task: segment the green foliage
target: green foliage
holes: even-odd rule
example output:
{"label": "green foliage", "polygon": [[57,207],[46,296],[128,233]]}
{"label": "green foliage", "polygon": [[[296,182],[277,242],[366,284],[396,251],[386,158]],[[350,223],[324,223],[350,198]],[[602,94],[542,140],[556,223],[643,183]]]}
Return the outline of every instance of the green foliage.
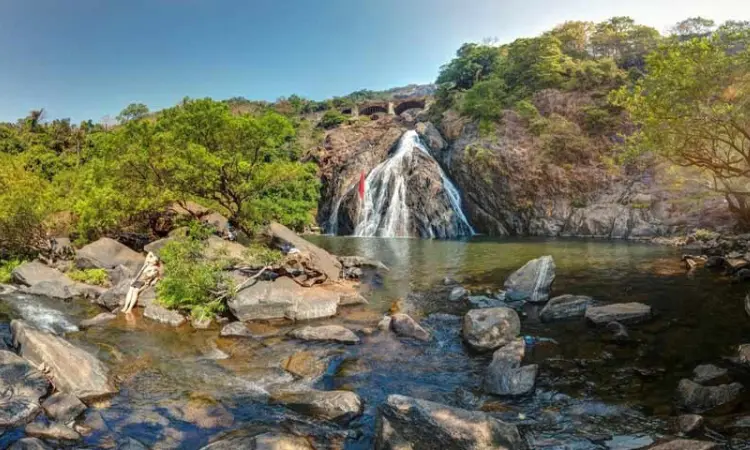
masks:
{"label": "green foliage", "polygon": [[325,129],[331,129],[336,127],[347,121],[347,116],[346,116],[335,109],[332,109],[325,112],[319,123],[319,126]]}
{"label": "green foliage", "polygon": [[139,103],[134,103],[129,105],[124,109],[121,112],[117,117],[117,120],[121,123],[123,123],[144,118],[149,114],[149,109],[145,104]]}
{"label": "green foliage", "polygon": [[454,88],[461,89],[468,89],[478,82],[488,78],[499,71],[503,57],[500,48],[492,46],[482,45],[471,43],[466,43],[456,52],[456,58],[446,65],[442,66],[436,82],[439,84],[450,83]]}
{"label": "green foliage", "polygon": [[508,102],[508,98],[507,87],[503,79],[496,78],[479,82],[469,89],[463,99],[462,108],[462,113],[476,119],[485,120],[498,120],[502,116],[502,112]]}
{"label": "green foliage", "polygon": [[17,267],[24,263],[24,261],[17,258],[1,261],[0,262],[0,284],[5,284],[11,282],[11,275],[13,270]]}
{"label": "green foliage", "polygon": [[696,239],[700,241],[709,241],[715,239],[719,237],[719,233],[710,230],[704,229],[698,229],[692,234]]}
{"label": "green foliage", "polygon": [[67,272],[67,276],[74,281],[97,286],[107,286],[110,282],[108,272],[104,269],[78,269]]}
{"label": "green foliage", "polygon": [[262,267],[263,266],[272,266],[279,263],[283,258],[283,253],[277,250],[268,247],[268,246],[254,243],[248,247],[248,249],[243,256],[246,263],[252,266]]}

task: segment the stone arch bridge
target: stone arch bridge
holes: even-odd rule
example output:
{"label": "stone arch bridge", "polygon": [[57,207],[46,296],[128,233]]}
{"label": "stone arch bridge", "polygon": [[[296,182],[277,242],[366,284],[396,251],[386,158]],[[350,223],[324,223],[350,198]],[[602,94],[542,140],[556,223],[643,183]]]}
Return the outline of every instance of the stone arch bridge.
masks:
{"label": "stone arch bridge", "polygon": [[350,107],[343,108],[341,112],[355,117],[362,116],[371,116],[380,114],[387,115],[399,115],[405,111],[411,109],[425,109],[427,105],[428,101],[427,97],[417,97],[419,98],[400,99],[364,102]]}

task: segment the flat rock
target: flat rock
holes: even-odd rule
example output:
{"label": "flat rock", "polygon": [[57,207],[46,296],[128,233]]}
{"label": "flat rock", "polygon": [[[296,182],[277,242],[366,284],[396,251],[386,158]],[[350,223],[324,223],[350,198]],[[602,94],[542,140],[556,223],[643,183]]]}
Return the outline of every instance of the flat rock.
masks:
{"label": "flat rock", "polygon": [[493,350],[509,343],[515,339],[520,333],[520,320],[517,313],[512,309],[505,307],[499,307],[497,308],[475,309],[468,312],[464,317],[462,331],[464,340],[473,348],[477,350],[484,351]]}
{"label": "flat rock", "polygon": [[40,423],[32,423],[27,425],[24,430],[27,435],[38,438],[62,441],[76,441],[81,439],[81,435],[71,428],[59,423],[52,423],[47,425]]}
{"label": "flat rock", "polygon": [[290,373],[298,377],[308,379],[316,379],[325,374],[330,362],[330,358],[324,354],[306,350],[295,353],[284,360],[283,364],[283,368]]}
{"label": "flat rock", "polygon": [[235,263],[245,261],[248,255],[248,248],[242,245],[237,242],[225,240],[217,236],[212,235],[206,240],[207,244],[205,252],[205,257],[212,259],[225,259]]}
{"label": "flat rock", "polygon": [[15,283],[27,286],[33,286],[40,283],[47,282],[56,282],[61,285],[71,287],[75,286],[75,282],[58,270],[48,266],[39,261],[30,261],[22,264],[14,269],[11,273],[11,278]]}
{"label": "flat rock", "polygon": [[38,438],[28,437],[19,440],[13,443],[7,450],[47,450],[51,449]]}
{"label": "flat rock", "polygon": [[125,266],[135,274],[141,268],[145,261],[145,256],[133,250],[117,241],[105,237],[85,246],[77,251],[76,258],[76,266],[82,269],[96,268],[109,269],[113,269],[120,265]]}
{"label": "flat rock", "polygon": [[727,369],[720,368],[712,364],[698,365],[693,371],[693,381],[700,384],[708,386],[709,385],[715,385],[724,384],[730,381]]}
{"label": "flat rock", "polygon": [[398,313],[391,316],[390,325],[390,329],[399,336],[412,338],[423,341],[430,341],[431,334],[420,325],[414,319],[407,315],[402,313]]}
{"label": "flat rock", "polygon": [[187,322],[186,317],[176,311],[167,309],[156,302],[150,302],[143,311],[143,316],[149,319],[175,327],[178,327]]}
{"label": "flat rock", "polygon": [[334,281],[338,281],[340,277],[342,269],[342,265],[336,257],[319,247],[311,243],[300,237],[290,229],[276,222],[272,222],[268,227],[268,231],[271,236],[277,243],[287,247],[293,247],[303,252],[311,254],[311,261],[314,267],[321,272],[326,274],[329,280]]}
{"label": "flat rock", "polygon": [[593,298],[586,296],[565,294],[551,299],[540,312],[539,316],[542,321],[549,321],[572,318],[584,316],[587,308],[593,303]]}
{"label": "flat rock", "polygon": [[49,417],[57,422],[68,423],[76,418],[88,408],[76,397],[72,395],[59,392],[49,397],[43,402],[42,407],[47,415]]}
{"label": "flat rock", "polygon": [[299,413],[324,419],[342,422],[347,422],[362,413],[362,403],[360,398],[356,393],[348,391],[286,390],[272,390],[270,399],[271,403],[282,405]]}
{"label": "flat rock", "polygon": [[274,281],[259,281],[239,292],[235,298],[228,302],[228,306],[233,314],[242,321],[263,320],[285,318],[296,320],[303,320],[330,317],[336,314],[340,297],[339,293],[321,286],[306,288],[299,285],[289,277],[281,277]]}
{"label": "flat rock", "polygon": [[29,295],[34,295],[47,297],[62,300],[68,300],[76,297],[82,294],[75,283],[71,283],[58,279],[47,281],[41,281],[30,286],[21,288],[20,291]]}
{"label": "flat rock", "polygon": [[702,441],[682,439],[678,439],[665,443],[659,444],[648,449],[651,450],[714,450],[720,448],[716,443],[708,441]]}
{"label": "flat rock", "polygon": [[388,267],[384,264],[382,262],[364,257],[358,256],[339,256],[338,259],[344,268],[367,268],[388,271]]}
{"label": "flat rock", "polygon": [[13,320],[11,325],[14,341],[19,348],[20,355],[37,366],[44,364],[47,368],[55,386],[59,391],[74,395],[84,401],[111,395],[118,391],[110,381],[108,369],[95,356],[60,337],[50,333],[38,330],[22,320]]}
{"label": "flat rock", "polygon": [[99,314],[93,318],[82,320],[79,324],[79,328],[84,329],[95,327],[102,326],[111,321],[116,319],[118,317],[114,314],[105,312]]}
{"label": "flat rock", "polygon": [[686,435],[690,435],[695,433],[699,431],[703,426],[704,420],[702,416],[695,414],[685,414],[678,416],[676,422],[678,431]]}
{"label": "flat rock", "polygon": [[336,325],[327,325],[325,326],[312,327],[308,326],[291,331],[289,335],[297,339],[308,341],[330,341],[351,344],[356,344],[360,342],[360,340],[354,332],[342,326]]}
{"label": "flat rock", "polygon": [[716,386],[703,386],[691,380],[683,379],[678,383],[677,394],[677,401],[680,408],[692,413],[717,412],[730,411],[739,399],[744,387],[739,383],[734,383]]}
{"label": "flat rock", "polygon": [[17,426],[34,417],[40,409],[39,399],[46,394],[50,387],[49,383],[42,373],[32,366],[29,362],[15,354],[4,350],[0,350],[0,406],[0,428]]}
{"label": "flat rock", "polygon": [[428,401],[400,395],[391,395],[378,407],[378,412],[375,449],[380,450],[406,449],[411,450],[432,450],[436,449],[465,450],[485,449],[518,450],[525,448],[516,426],[501,421],[483,412],[466,410]]}
{"label": "flat rock", "polygon": [[632,302],[630,303],[623,303],[600,306],[591,306],[586,309],[585,313],[585,317],[596,325],[603,325],[615,321],[621,323],[637,323],[648,319],[651,315],[651,310],[650,306],[640,303]]}
{"label": "flat rock", "polygon": [[526,394],[533,391],[538,370],[538,365],[520,366],[525,352],[525,344],[523,339],[517,339],[498,349],[494,352],[492,361],[488,368],[484,383],[487,391],[495,395],[508,396],[517,396]]}
{"label": "flat rock", "polygon": [[547,255],[529,261],[522,267],[509,276],[504,285],[506,291],[509,298],[515,301],[525,300],[533,303],[544,302],[548,300],[551,286],[555,278],[555,271],[556,267],[552,256]]}

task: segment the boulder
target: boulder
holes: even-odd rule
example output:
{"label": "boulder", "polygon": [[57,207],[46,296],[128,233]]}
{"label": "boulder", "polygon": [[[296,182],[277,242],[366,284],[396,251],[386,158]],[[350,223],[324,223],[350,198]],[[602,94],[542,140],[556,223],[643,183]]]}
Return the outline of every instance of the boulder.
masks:
{"label": "boulder", "polygon": [[226,325],[222,328],[220,332],[220,336],[225,337],[256,337],[247,327],[245,323],[237,321],[239,322],[233,322]]}
{"label": "boulder", "polygon": [[400,449],[407,450],[432,450],[436,449],[467,450],[489,449],[508,450],[521,450],[525,447],[516,426],[505,423],[485,413],[457,408],[434,402],[398,395],[390,395],[384,403],[379,406],[378,411],[375,450],[386,450]]}
{"label": "boulder", "polygon": [[120,265],[112,269],[107,270],[111,286],[116,286],[124,280],[130,281],[136,273],[132,271],[128,268],[122,265]]}
{"label": "boulder", "polygon": [[212,443],[200,449],[201,450],[283,450],[315,450],[305,438],[288,434],[271,432],[267,432],[256,436],[248,436],[244,435],[227,437]]}
{"label": "boulder", "polygon": [[147,253],[152,253],[158,257],[161,257],[161,252],[164,247],[169,243],[176,239],[172,237],[167,237],[165,238],[159,239],[155,241],[151,242],[144,247],[144,251]]}
{"label": "boulder", "polygon": [[71,428],[59,423],[44,424],[40,423],[32,423],[27,425],[24,430],[26,434],[32,437],[61,441],[68,441],[73,442],[81,439],[81,435]]}
{"label": "boulder", "polygon": [[379,261],[367,258],[360,256],[338,256],[338,260],[345,269],[354,268],[365,268],[381,270],[388,271],[389,269],[386,265]]}
{"label": "boulder", "polygon": [[67,423],[76,419],[79,415],[85,411],[87,407],[76,397],[72,395],[59,392],[47,398],[43,403],[42,407],[48,417],[58,422]]}
{"label": "boulder", "polygon": [[693,381],[694,381],[705,386],[724,384],[730,381],[727,369],[720,368],[711,364],[704,364],[696,367],[693,371]]}
{"label": "boulder", "polygon": [[649,450],[714,450],[720,448],[715,442],[680,439],[677,439],[672,441],[649,447]]}
{"label": "boulder", "polygon": [[34,417],[40,409],[39,398],[45,396],[51,385],[41,372],[24,359],[13,353],[0,349],[0,407],[0,429],[19,425]]}
{"label": "boulder", "polygon": [[248,256],[248,248],[236,242],[225,240],[217,236],[213,235],[208,237],[204,256],[210,259],[226,259],[233,263],[237,263],[245,261]]}
{"label": "boulder", "polygon": [[321,248],[316,246],[300,237],[290,229],[276,222],[272,222],[268,228],[268,232],[275,242],[282,247],[287,248],[295,248],[303,252],[310,254],[312,264],[318,270],[326,275],[329,280],[334,281],[338,281],[340,277],[342,266],[337,258]]}
{"label": "boulder", "polygon": [[534,303],[540,302],[544,302],[548,300],[551,286],[555,278],[555,271],[556,267],[552,256],[547,255],[529,261],[522,267],[509,276],[504,285],[507,295],[511,300],[518,301],[522,300]]}
{"label": "boulder", "polygon": [[451,291],[448,299],[453,302],[462,300],[468,297],[469,292],[464,288],[460,286],[455,286]]}
{"label": "boulder", "polygon": [[291,355],[283,361],[283,368],[288,372],[298,377],[308,379],[317,379],[325,374],[331,359],[326,352],[312,351],[301,351]]}
{"label": "boulder", "polygon": [[177,311],[168,309],[155,302],[151,302],[144,308],[143,316],[149,319],[175,327],[178,327],[182,325],[187,321],[185,317]]}
{"label": "boulder", "polygon": [[351,344],[356,344],[360,342],[360,340],[354,332],[342,326],[336,325],[327,325],[325,326],[312,327],[308,326],[291,331],[289,335],[294,338],[306,341],[330,341]]}
{"label": "boulder", "polygon": [[61,272],[38,261],[34,261],[24,263],[14,269],[11,273],[11,278],[15,283],[31,287],[40,283],[53,283],[73,289],[76,283]]}
{"label": "boulder", "polygon": [[392,314],[390,320],[390,329],[395,333],[400,336],[412,338],[423,341],[430,341],[430,333],[417,323],[414,319],[407,315],[402,313]]}
{"label": "boulder", "polygon": [[520,366],[525,352],[525,344],[523,339],[517,339],[500,348],[494,352],[492,361],[488,369],[485,381],[485,387],[487,391],[493,394],[504,396],[517,396],[526,394],[533,391],[538,370],[538,365]]}
{"label": "boulder", "polygon": [[702,416],[695,414],[684,414],[677,417],[676,424],[677,430],[681,433],[685,435],[690,435],[695,433],[699,431],[703,426],[704,420]]}
{"label": "boulder", "polygon": [[390,328],[392,320],[391,316],[385,316],[377,323],[377,328],[382,331],[386,331],[390,330]]}
{"label": "boulder", "polygon": [[738,359],[740,363],[746,365],[750,365],[750,344],[743,344],[738,347]]}
{"label": "boulder", "polygon": [[90,400],[114,394],[117,390],[110,381],[108,369],[93,355],[62,338],[53,334],[38,330],[22,320],[13,320],[11,324],[14,342],[18,346],[20,355],[38,366],[44,363],[56,388],[60,391],[74,395],[83,401]]}
{"label": "boulder", "polygon": [[677,402],[679,407],[692,413],[699,413],[731,410],[738,400],[743,390],[743,386],[739,383],[726,384],[717,386],[703,386],[689,379],[683,379],[678,383],[677,394]]}
{"label": "boulder", "polygon": [[420,122],[416,124],[415,129],[422,139],[432,151],[440,152],[447,148],[448,145],[436,127],[430,122]]}
{"label": "boulder", "polygon": [[240,321],[264,320],[282,318],[286,318],[294,320],[302,320],[329,317],[336,314],[340,297],[339,293],[320,286],[306,288],[301,286],[289,277],[281,277],[273,281],[258,281],[239,292],[228,304],[230,310]]}
{"label": "boulder", "polygon": [[597,325],[603,325],[615,321],[621,323],[637,323],[648,319],[651,315],[651,310],[650,306],[640,303],[633,302],[629,303],[623,303],[600,306],[591,306],[586,309],[585,313],[585,317],[590,321]]}
{"label": "boulder", "polygon": [[28,437],[19,440],[13,443],[7,450],[47,450],[51,449],[38,438]]}
{"label": "boulder", "polygon": [[79,328],[84,329],[101,326],[117,318],[116,314],[106,313],[101,313],[94,317],[89,319],[82,320],[79,324]]}
{"label": "boulder", "polygon": [[82,269],[94,268],[113,269],[120,265],[125,266],[134,273],[137,273],[145,262],[145,257],[141,254],[133,250],[117,241],[105,237],[85,246],[78,250],[76,257],[76,266]]}
{"label": "boulder", "polygon": [[542,321],[550,321],[584,316],[587,308],[593,303],[593,298],[586,296],[565,294],[551,299],[540,312],[539,316]]}
{"label": "boulder", "polygon": [[489,351],[505,345],[514,340],[520,334],[520,320],[517,313],[512,309],[505,307],[499,307],[497,308],[475,309],[468,312],[465,316],[463,322],[462,332],[464,340],[473,348],[480,351]]}
{"label": "boulder", "polygon": [[42,281],[28,287],[21,288],[20,291],[29,295],[34,295],[63,300],[69,300],[78,296],[80,293],[74,284],[70,284],[60,280],[53,280],[49,281]]}
{"label": "boulder", "polygon": [[361,414],[363,407],[360,397],[356,393],[348,391],[291,390],[278,389],[271,392],[270,403],[279,404],[297,412],[319,418],[345,423]]}

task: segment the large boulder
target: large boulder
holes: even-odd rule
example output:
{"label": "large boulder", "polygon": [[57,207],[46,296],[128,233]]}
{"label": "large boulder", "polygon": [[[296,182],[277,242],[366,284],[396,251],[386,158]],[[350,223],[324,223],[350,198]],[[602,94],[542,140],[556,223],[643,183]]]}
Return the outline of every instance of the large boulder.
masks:
{"label": "large boulder", "polygon": [[297,412],[319,418],[341,422],[347,422],[361,414],[363,405],[361,399],[356,393],[348,391],[291,390],[280,389],[271,392],[270,402],[282,405]]}
{"label": "large boulder", "polygon": [[509,298],[516,301],[543,302],[548,300],[551,286],[555,278],[555,271],[556,267],[552,256],[547,255],[529,261],[522,267],[508,277],[504,285]]}
{"label": "large boulder", "polygon": [[45,396],[51,385],[41,372],[24,359],[8,351],[0,350],[0,406],[0,428],[11,427],[24,423],[35,416],[40,408],[39,398]]}
{"label": "large boulder", "polygon": [[509,343],[519,335],[521,327],[518,315],[515,310],[505,307],[497,307],[471,310],[464,316],[462,331],[464,340],[473,348],[480,351],[486,351],[493,350]]}
{"label": "large boulder", "polygon": [[504,396],[514,396],[523,395],[531,392],[534,388],[538,367],[537,365],[520,366],[525,353],[525,344],[523,339],[517,339],[512,342],[500,348],[494,352],[492,361],[488,369],[485,381],[485,387],[487,391],[493,394]]}
{"label": "large boulder", "polygon": [[391,316],[390,325],[390,329],[399,336],[408,337],[424,341],[429,341],[430,337],[430,333],[417,323],[414,319],[407,315],[402,313],[398,313]]}
{"label": "large boulder", "polygon": [[739,383],[734,383],[715,386],[703,386],[689,379],[683,379],[678,383],[677,394],[677,402],[679,407],[692,413],[719,412],[730,411],[738,401],[743,390],[743,386]]}
{"label": "large boulder", "polygon": [[354,332],[340,325],[327,325],[323,326],[312,327],[308,326],[291,331],[289,335],[294,338],[306,341],[330,341],[351,344],[356,344],[361,341]]}
{"label": "large boulder", "polygon": [[310,255],[313,266],[322,273],[326,275],[329,280],[334,281],[339,280],[341,274],[342,266],[338,259],[333,255],[300,237],[290,229],[278,223],[274,222],[269,225],[268,230],[269,234],[278,245],[289,248],[295,248]]}
{"label": "large boulder", "polygon": [[590,321],[597,325],[605,325],[611,322],[628,323],[637,323],[648,319],[651,315],[651,307],[642,303],[632,302],[630,303],[623,303],[592,307],[588,307],[585,312],[585,317]]}
{"label": "large boulder", "polygon": [[550,321],[584,316],[587,308],[593,303],[593,298],[586,296],[565,294],[551,299],[540,312],[539,316],[542,321]]}
{"label": "large boulder", "polygon": [[141,254],[120,243],[110,238],[102,238],[90,244],[89,244],[78,250],[76,257],[76,266],[83,269],[94,268],[113,269],[120,265],[123,265],[135,273],[139,270],[145,261],[145,257]]}
{"label": "large boulder", "polygon": [[82,293],[76,288],[75,284],[70,284],[61,280],[51,280],[49,281],[42,281],[28,287],[21,288],[20,291],[26,294],[40,296],[62,300],[68,300],[78,296]]}
{"label": "large boulder", "polygon": [[438,154],[447,148],[448,144],[447,144],[438,130],[431,122],[420,122],[416,124],[415,129],[422,139],[428,146],[432,150]]}
{"label": "large boulder", "polygon": [[49,374],[56,388],[60,391],[74,395],[83,401],[96,399],[114,394],[118,391],[111,382],[108,369],[95,356],[60,337],[37,329],[22,320],[13,320],[11,324],[14,342],[18,346],[20,355],[38,366],[43,364],[49,370]]}
{"label": "large boulder", "polygon": [[727,369],[717,367],[711,364],[704,364],[696,367],[693,371],[693,381],[694,381],[705,386],[710,385],[717,385],[724,384],[730,381],[729,373]]}
{"label": "large boulder", "polygon": [[400,395],[390,395],[384,403],[379,406],[378,413],[375,449],[380,450],[429,450],[440,449],[463,450],[521,450],[524,445],[516,426],[505,423],[483,412],[466,410],[428,401]]}
{"label": "large boulder", "polygon": [[11,274],[12,280],[16,283],[30,287],[45,282],[52,282],[72,289],[76,283],[61,272],[38,261],[34,261],[24,263],[14,269]]}
{"label": "large boulder", "polygon": [[301,286],[289,277],[281,277],[273,281],[258,281],[239,292],[228,304],[232,313],[241,321],[264,320],[282,318],[286,318],[294,320],[305,320],[335,316],[337,311],[340,298],[340,294],[334,290],[330,290],[320,286],[306,288]]}

